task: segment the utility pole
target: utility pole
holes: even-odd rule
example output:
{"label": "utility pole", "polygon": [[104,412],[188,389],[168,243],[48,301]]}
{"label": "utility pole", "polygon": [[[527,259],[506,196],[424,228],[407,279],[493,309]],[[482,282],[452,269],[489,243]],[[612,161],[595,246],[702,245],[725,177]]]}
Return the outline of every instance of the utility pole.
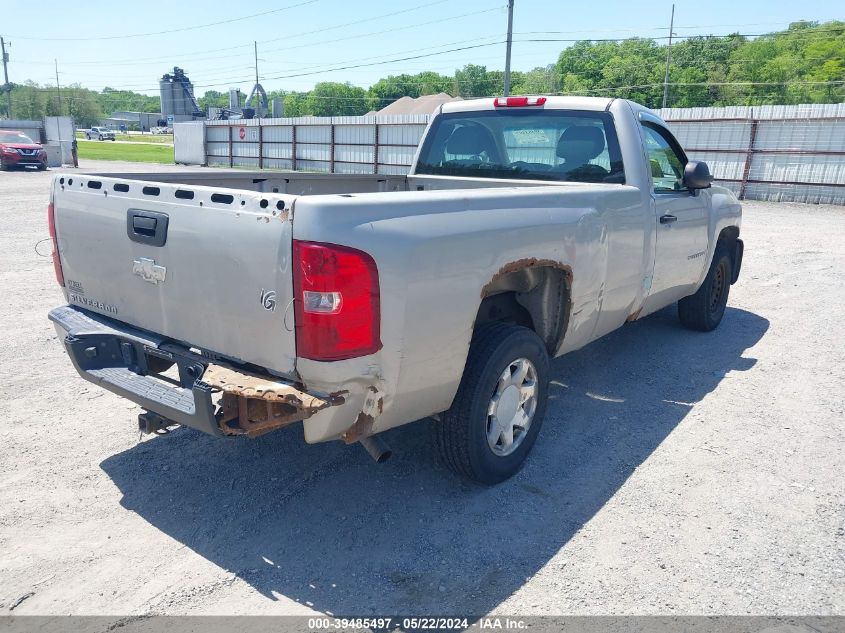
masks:
{"label": "utility pole", "polygon": [[506,55],[504,77],[504,96],[509,96],[510,92],[511,57],[512,37],[514,0],[508,0],[508,27],[507,32]]}
{"label": "utility pole", "polygon": [[255,64],[255,82],[257,86],[259,84],[258,61],[257,45],[257,41],[254,41]]}
{"label": "utility pole", "polygon": [[58,116],[62,116],[62,106],[61,91],[59,81],[59,74],[57,62],[57,59],[54,59],[55,66],[56,82],[57,91],[58,99]]}
{"label": "utility pole", "polygon": [[664,82],[664,87],[662,107],[666,109],[668,100],[669,80],[670,71],[671,51],[673,33],[674,11],[676,6],[672,3],[672,8],[670,22],[669,36],[667,50],[667,55]]}
{"label": "utility pole", "polygon": [[12,119],[12,110],[11,87],[9,84],[7,65],[9,58],[5,48],[5,41],[0,35],[0,49],[2,49],[2,58],[4,74],[4,81],[5,79],[4,88],[7,93],[7,97],[8,109],[7,113],[10,120]]}
{"label": "utility pole", "polygon": [[57,141],[59,146],[60,162],[63,166],[64,163],[63,156],[64,158],[61,134],[61,125],[62,107],[61,92],[59,80],[59,74],[57,61],[54,57],[58,99],[58,114],[56,118]]}

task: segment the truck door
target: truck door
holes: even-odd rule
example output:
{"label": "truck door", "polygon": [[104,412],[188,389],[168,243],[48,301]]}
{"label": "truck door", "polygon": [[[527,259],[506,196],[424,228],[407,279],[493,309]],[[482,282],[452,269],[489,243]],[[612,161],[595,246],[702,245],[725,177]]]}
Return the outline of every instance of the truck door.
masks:
{"label": "truck door", "polygon": [[677,141],[665,127],[653,121],[641,121],[647,156],[649,161],[652,184],[651,198],[655,214],[656,230],[655,262],[648,303],[648,312],[658,309],[694,292],[706,261],[708,234],[708,219],[707,214],[709,191],[691,192],[683,186],[683,172],[688,159]]}

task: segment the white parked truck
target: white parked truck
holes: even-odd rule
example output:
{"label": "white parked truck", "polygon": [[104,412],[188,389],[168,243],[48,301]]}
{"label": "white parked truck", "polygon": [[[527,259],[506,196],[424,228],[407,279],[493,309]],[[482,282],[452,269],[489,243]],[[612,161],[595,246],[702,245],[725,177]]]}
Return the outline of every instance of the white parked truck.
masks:
{"label": "white parked truck", "polygon": [[625,324],[677,302],[682,325],[705,332],[717,328],[742,262],[741,207],[732,192],[715,186],[705,163],[690,161],[663,121],[649,110],[627,100],[571,97],[509,97],[445,103],[430,121],[408,176],[310,174],[291,172],[206,171],[147,174],[60,174],[54,180],[49,211],[55,270],[68,302],[49,315],[81,376],[144,407],[139,426],[150,433],[178,423],[218,436],[255,436],[301,421],[306,442],[360,442],[379,460],[389,453],[380,432],[418,419],[431,418],[442,460],[457,473],[486,484],[502,481],[520,468],[541,430],[546,404],[550,359],[579,348]]}

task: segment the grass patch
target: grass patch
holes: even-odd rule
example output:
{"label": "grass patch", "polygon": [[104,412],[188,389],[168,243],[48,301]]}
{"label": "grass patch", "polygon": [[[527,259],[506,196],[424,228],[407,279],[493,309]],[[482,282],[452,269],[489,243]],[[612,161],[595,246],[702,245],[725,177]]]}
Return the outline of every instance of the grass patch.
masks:
{"label": "grass patch", "polygon": [[151,143],[120,143],[80,140],[78,144],[79,159],[106,160],[117,160],[135,162],[162,163],[174,164],[174,147]]}
{"label": "grass patch", "polygon": [[118,133],[116,136],[116,140],[121,141],[127,141],[139,143],[173,143],[173,134],[164,134],[160,135],[148,134],[141,135],[137,134],[122,134]]}
{"label": "grass patch", "polygon": [[[116,133],[115,138],[119,141],[124,141],[140,143],[173,143],[173,134],[163,134],[159,135],[151,134],[130,134]],[[75,135],[78,140],[86,140],[85,133],[84,131],[76,131]],[[103,141],[104,143],[111,141]]]}

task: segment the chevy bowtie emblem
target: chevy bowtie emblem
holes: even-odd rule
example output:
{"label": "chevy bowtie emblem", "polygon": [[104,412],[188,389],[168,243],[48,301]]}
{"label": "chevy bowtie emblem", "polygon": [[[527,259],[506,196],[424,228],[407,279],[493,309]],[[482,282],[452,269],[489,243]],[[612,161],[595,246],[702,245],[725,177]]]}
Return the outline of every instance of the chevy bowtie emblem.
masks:
{"label": "chevy bowtie emblem", "polygon": [[156,264],[154,259],[144,258],[140,258],[133,261],[133,274],[137,275],[145,281],[153,284],[157,284],[165,281],[166,273],[166,267]]}

